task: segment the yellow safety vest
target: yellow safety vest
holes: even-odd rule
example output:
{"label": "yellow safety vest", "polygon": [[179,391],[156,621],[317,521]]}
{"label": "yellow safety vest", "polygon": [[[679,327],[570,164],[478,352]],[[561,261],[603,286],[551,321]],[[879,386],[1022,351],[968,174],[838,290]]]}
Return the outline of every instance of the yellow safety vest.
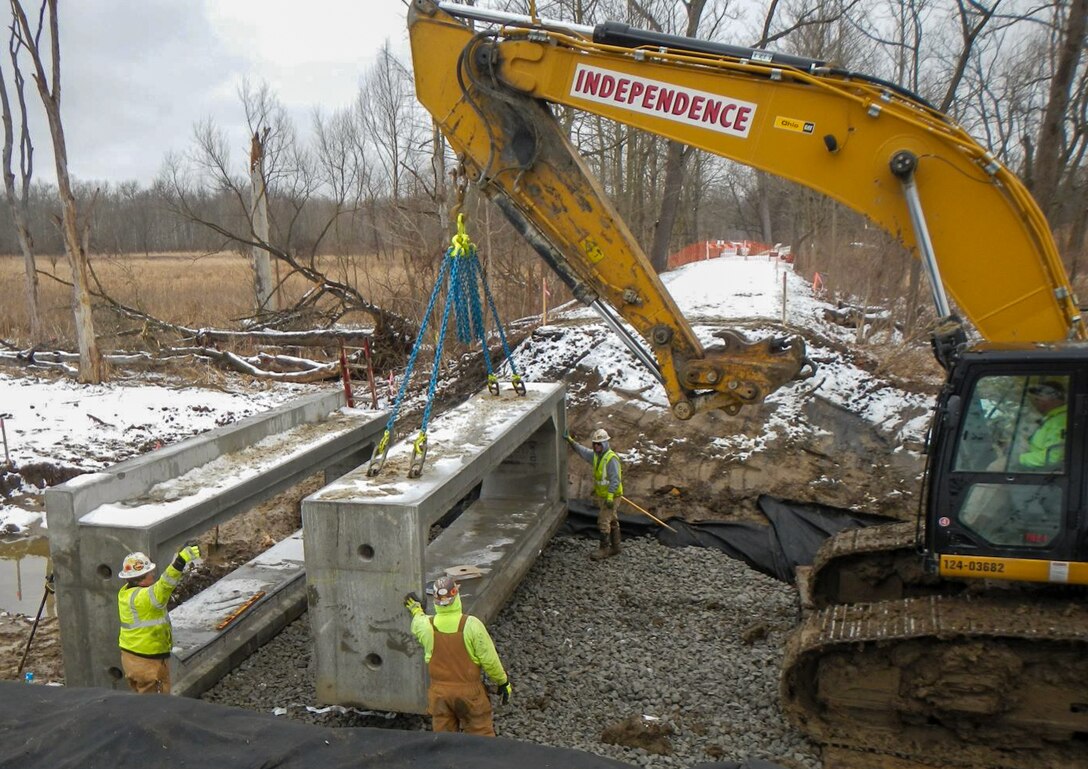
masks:
{"label": "yellow safety vest", "polygon": [[145,587],[126,585],[121,588],[118,594],[118,609],[120,622],[119,647],[123,650],[145,657],[161,658],[169,655],[172,648],[172,633],[167,604],[181,577],[181,573],[171,565],[166,567],[161,577],[152,585]]}
{"label": "yellow safety vest", "polygon": [[616,496],[622,495],[623,491],[622,480],[622,465],[614,451],[609,449],[599,456],[594,454],[593,466],[595,483],[594,494],[599,497],[603,498],[608,496],[609,490],[609,482],[606,476],[606,469],[609,462],[614,457],[617,461],[617,466],[619,478],[619,484],[614,494]]}

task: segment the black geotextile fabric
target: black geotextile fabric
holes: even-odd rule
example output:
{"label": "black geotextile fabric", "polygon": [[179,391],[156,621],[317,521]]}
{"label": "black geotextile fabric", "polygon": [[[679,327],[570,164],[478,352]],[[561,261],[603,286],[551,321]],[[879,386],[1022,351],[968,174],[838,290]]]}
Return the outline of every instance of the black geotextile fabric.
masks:
{"label": "black geotextile fabric", "polygon": [[[618,769],[632,765],[573,750],[547,747],[508,739],[375,728],[326,728],[182,697],[133,694],[102,689],[57,687],[0,681],[0,769],[124,769],[158,767],[165,769],[365,769]],[[783,769],[776,765],[760,761],[745,764],[725,763],[698,764],[701,769]]]}
{"label": "black geotextile fabric", "polygon": [[[796,566],[811,564],[818,548],[829,536],[846,529],[891,522],[887,518],[814,503],[792,502],[761,494],[756,503],[768,519],[771,525],[745,521],[705,521],[689,523],[673,518],[666,522],[677,531],[671,531],[642,516],[620,513],[619,518],[624,536],[652,536],[665,545],[673,547],[696,546],[717,549],[761,572],[786,582],[794,583]],[[566,533],[595,537],[597,508],[593,501],[577,499],[569,502],[567,519],[562,530]]]}

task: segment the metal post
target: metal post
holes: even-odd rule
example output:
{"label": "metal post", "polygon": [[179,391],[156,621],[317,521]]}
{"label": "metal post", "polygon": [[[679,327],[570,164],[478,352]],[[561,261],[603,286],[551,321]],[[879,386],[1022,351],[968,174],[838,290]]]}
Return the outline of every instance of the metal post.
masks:
{"label": "metal post", "polygon": [[376,392],[376,385],[372,362],[371,346],[369,338],[365,338],[363,350],[367,366],[367,372],[368,380],[371,392],[372,402],[372,408],[378,409],[378,400]]}
{"label": "metal post", "polygon": [[787,298],[787,276],[785,271],[782,272],[782,303],[781,320],[784,325],[786,322]]}
{"label": "metal post", "polygon": [[354,408],[354,400],[350,380],[350,375],[347,363],[342,339],[339,344],[339,359],[341,371],[341,375],[346,399],[346,405],[350,408]]}
{"label": "metal post", "polygon": [[0,434],[2,438],[4,449],[5,462],[4,467],[11,467],[10,454],[9,456],[8,444],[6,435],[5,420],[11,418],[13,414],[5,413],[0,415]]}

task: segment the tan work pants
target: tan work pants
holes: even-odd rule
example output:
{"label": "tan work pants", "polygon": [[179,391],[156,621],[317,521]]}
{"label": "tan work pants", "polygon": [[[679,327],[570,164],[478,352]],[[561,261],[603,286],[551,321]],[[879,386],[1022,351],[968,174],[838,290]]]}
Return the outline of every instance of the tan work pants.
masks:
{"label": "tan work pants", "polygon": [[428,711],[432,718],[432,731],[437,732],[461,732],[484,736],[495,736],[491,704],[485,688],[481,682],[463,684],[445,683],[438,684],[432,683],[428,693]]}
{"label": "tan work pants", "polygon": [[138,694],[170,694],[171,688],[169,659],[151,659],[120,650],[122,669],[131,689]]}
{"label": "tan work pants", "polygon": [[605,497],[597,497],[598,511],[597,526],[600,534],[607,537],[613,528],[619,528],[618,517],[615,505],[611,507],[607,506]]}

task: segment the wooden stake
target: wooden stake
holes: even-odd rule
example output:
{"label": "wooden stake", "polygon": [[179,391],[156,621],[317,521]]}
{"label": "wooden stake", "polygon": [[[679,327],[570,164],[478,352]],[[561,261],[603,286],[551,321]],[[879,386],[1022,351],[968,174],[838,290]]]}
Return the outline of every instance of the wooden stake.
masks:
{"label": "wooden stake", "polygon": [[628,504],[639,512],[643,514],[662,526],[678,534],[677,530],[636,504],[628,498],[621,495],[620,499]]}

